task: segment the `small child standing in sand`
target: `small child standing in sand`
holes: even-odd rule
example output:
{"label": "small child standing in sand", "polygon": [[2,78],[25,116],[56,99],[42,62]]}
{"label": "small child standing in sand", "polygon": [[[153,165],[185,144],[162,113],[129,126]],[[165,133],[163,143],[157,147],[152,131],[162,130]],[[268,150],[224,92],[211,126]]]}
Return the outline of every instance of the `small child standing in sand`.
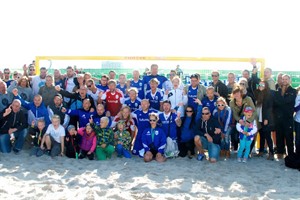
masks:
{"label": "small child standing in sand", "polygon": [[[250,151],[250,147],[253,140],[254,136],[257,131],[257,124],[255,119],[252,121],[250,121],[254,111],[252,107],[248,106],[246,106],[244,110],[244,115],[242,118],[243,123],[239,123],[241,122],[241,120],[237,123],[236,127],[238,132],[239,132],[240,143],[240,147],[239,147],[237,156],[238,158],[238,162],[242,162],[246,163],[248,159]],[[244,150],[245,150],[244,155],[242,160],[242,155]]]}
{"label": "small child standing in sand", "polygon": [[115,148],[119,158],[120,157],[124,156],[126,158],[131,158],[131,155],[129,150],[130,148],[131,141],[131,137],[129,132],[125,130],[125,122],[121,120],[117,124],[118,131],[116,131],[114,135],[115,143]]}
{"label": "small child standing in sand", "polygon": [[66,156],[69,158],[74,158],[78,159],[79,149],[79,144],[78,144],[81,139],[81,136],[77,134],[77,132],[74,125],[69,125],[67,129],[68,132],[67,133],[65,138]]}

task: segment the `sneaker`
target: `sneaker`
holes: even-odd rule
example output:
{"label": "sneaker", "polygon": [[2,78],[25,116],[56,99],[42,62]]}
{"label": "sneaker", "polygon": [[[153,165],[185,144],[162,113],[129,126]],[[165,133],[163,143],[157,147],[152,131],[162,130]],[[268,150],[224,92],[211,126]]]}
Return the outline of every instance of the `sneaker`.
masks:
{"label": "sneaker", "polygon": [[16,155],[19,154],[20,150],[19,150],[15,148],[14,147],[13,151]]}
{"label": "sneaker", "polygon": [[247,163],[247,158],[244,158],[242,162],[245,163]]}
{"label": "sneaker", "polygon": [[51,154],[51,150],[46,150],[45,153],[46,155],[50,156]]}
{"label": "sneaker", "polygon": [[241,163],[242,162],[242,158],[237,158],[237,162]]}
{"label": "sneaker", "polygon": [[257,154],[253,156],[257,157],[263,157],[264,153],[265,152],[260,152]]}
{"label": "sneaker", "polygon": [[203,154],[198,154],[197,159],[198,161],[202,161],[204,159],[205,155]]}

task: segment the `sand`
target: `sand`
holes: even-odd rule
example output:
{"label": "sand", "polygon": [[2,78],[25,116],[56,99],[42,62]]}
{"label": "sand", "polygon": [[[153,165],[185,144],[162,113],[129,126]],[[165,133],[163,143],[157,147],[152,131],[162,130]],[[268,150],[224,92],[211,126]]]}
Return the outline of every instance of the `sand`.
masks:
{"label": "sand", "polygon": [[0,199],[122,199],[234,199],[300,199],[300,172],[292,169],[286,168],[283,160],[275,161],[269,161],[264,158],[253,158],[247,163],[237,163],[235,159],[223,160],[215,164],[211,164],[207,161],[198,161],[195,159],[181,158],[171,159],[164,163],[158,163],[154,161],[150,163],[144,163],[142,159],[135,157],[131,159],[113,157],[112,159],[105,161],[76,160],[63,157],[52,158],[45,155],[39,158],[35,157],[30,157],[28,151],[23,151],[18,155],[12,154],[0,154]]}

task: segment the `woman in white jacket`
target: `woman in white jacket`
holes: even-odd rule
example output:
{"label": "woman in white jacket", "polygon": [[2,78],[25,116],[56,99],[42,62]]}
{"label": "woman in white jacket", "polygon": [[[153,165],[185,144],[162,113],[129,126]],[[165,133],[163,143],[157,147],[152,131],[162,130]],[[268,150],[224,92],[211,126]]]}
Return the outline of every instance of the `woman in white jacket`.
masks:
{"label": "woman in white jacket", "polygon": [[170,91],[166,90],[164,94],[163,100],[169,100],[171,103],[171,109],[175,109],[177,111],[181,113],[181,117],[185,116],[184,115],[184,106],[187,104],[188,100],[187,95],[184,90],[180,88],[181,83],[181,79],[177,76],[175,76],[172,80],[173,87]]}

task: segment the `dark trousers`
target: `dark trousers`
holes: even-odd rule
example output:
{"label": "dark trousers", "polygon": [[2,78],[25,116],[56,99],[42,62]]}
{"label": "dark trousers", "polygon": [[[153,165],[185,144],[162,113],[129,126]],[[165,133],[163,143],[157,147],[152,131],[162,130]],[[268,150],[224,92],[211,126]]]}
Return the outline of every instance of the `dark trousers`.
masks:
{"label": "dark trousers", "polygon": [[238,148],[239,140],[239,133],[236,129],[236,126],[232,127],[232,128],[230,136],[231,134],[231,142],[235,152]]}
{"label": "dark trousers", "polygon": [[294,121],[296,137],[295,139],[296,153],[299,157],[300,155],[300,123],[295,121]]}
{"label": "dark trousers", "polygon": [[88,154],[87,155],[88,151],[82,150],[80,150],[79,159],[84,159],[82,158],[88,157],[89,160],[94,160],[94,153]]}
{"label": "dark trousers", "polygon": [[190,151],[192,156],[193,155],[195,154],[195,148],[194,139],[191,140],[187,142],[180,142],[178,146],[180,152],[179,155],[181,157],[185,157],[187,155],[188,151]]}
{"label": "dark trousers", "polygon": [[260,147],[259,152],[264,152],[264,148],[265,142],[266,139],[269,149],[269,153],[274,154],[273,146],[273,142],[271,136],[271,130],[269,126],[267,125],[266,127],[262,122],[261,124],[262,128],[259,130],[260,136]]}
{"label": "dark trousers", "polygon": [[276,121],[276,140],[277,152],[278,154],[282,154],[286,153],[285,148],[285,143],[286,141],[287,151],[288,149],[288,154],[292,154],[294,153],[293,136],[293,121],[295,121],[291,118],[292,119],[281,119]]}

